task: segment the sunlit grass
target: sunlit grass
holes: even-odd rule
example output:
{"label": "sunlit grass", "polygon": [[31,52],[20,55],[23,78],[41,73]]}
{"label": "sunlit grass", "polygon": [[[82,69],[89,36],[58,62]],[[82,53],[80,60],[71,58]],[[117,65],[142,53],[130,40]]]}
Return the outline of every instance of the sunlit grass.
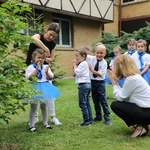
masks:
{"label": "sunlit grass", "polygon": [[[112,150],[149,150],[150,146],[150,137],[149,133],[145,138],[136,138],[132,139],[130,136],[134,130],[132,128],[128,128],[123,121],[119,118],[110,110],[111,114],[110,116],[113,123],[112,125],[105,125],[104,121],[94,123],[90,126],[84,127],[79,127],[78,124],[82,122],[82,114],[78,105],[77,92],[77,86],[74,82],[74,79],[70,79],[62,79],[58,81],[57,87],[60,89],[62,93],[60,98],[56,100],[55,105],[56,103],[56,115],[60,120],[63,124],[60,126],[54,126],[54,130],[50,130],[43,128],[42,123],[42,119],[40,109],[39,112],[39,121],[36,125],[38,131],[33,133],[29,132],[28,117],[29,109],[29,105],[26,106],[26,112],[18,111],[18,115],[12,116],[12,119],[8,125],[0,125],[0,150],[61,150]],[[112,86],[107,84],[107,95],[109,106],[114,99],[112,93]],[[93,113],[93,117],[95,114],[92,99],[91,104]]]}

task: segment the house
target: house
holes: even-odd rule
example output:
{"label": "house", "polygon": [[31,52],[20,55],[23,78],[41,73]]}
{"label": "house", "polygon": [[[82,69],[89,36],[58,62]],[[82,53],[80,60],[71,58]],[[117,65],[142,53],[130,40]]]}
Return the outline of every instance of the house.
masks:
{"label": "house", "polygon": [[47,25],[52,22],[59,24],[61,30],[59,36],[56,40],[57,44],[56,50],[56,54],[60,54],[60,58],[57,61],[58,64],[61,65],[61,69],[66,71],[66,76],[72,76],[72,61],[74,58],[74,52],[75,48],[81,46],[86,45],[90,47],[94,43],[99,40],[102,36],[102,30],[112,33],[117,36],[121,36],[121,31],[132,33],[134,31],[146,26],[146,21],[150,22],[150,0],[22,0],[22,2],[26,2],[31,4],[37,14],[43,14],[43,20]]}
{"label": "house", "polygon": [[52,22],[59,24],[60,28],[60,32],[59,36],[56,40],[57,44],[56,50],[56,54],[60,54],[60,58],[57,61],[58,64],[61,65],[61,69],[66,71],[66,75],[64,76],[72,76],[72,60],[75,58],[74,51],[76,47],[82,46],[86,45],[90,47],[91,46],[93,42],[95,42],[102,37],[102,34],[103,24],[113,22],[114,12],[114,5],[113,0],[22,0],[22,2],[25,2],[30,3],[37,13],[42,13],[43,15],[43,20],[47,25]]}
{"label": "house", "polygon": [[104,25],[104,31],[110,32],[117,36],[121,36],[121,31],[126,31],[124,32],[132,33],[132,32],[140,29],[141,28],[146,26],[146,21],[149,22],[150,22],[150,0],[115,0],[114,3],[114,22],[107,24]]}

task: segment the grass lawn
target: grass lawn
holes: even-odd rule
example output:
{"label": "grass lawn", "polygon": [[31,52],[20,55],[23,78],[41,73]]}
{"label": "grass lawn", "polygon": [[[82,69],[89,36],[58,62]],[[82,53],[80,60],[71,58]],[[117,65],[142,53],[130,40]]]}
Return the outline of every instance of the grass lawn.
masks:
{"label": "grass lawn", "polygon": [[[54,129],[50,130],[43,128],[42,123],[42,119],[40,109],[39,112],[39,121],[36,125],[38,131],[33,133],[29,132],[28,119],[29,105],[26,106],[26,111],[18,111],[18,115],[12,116],[12,119],[8,125],[0,125],[0,150],[100,150],[121,150],[119,149],[126,150],[150,150],[150,133],[146,137],[130,138],[131,133],[132,134],[133,130],[132,128],[128,128],[123,121],[119,118],[110,110],[111,114],[110,116],[113,123],[112,125],[105,125],[104,121],[94,123],[90,126],[83,127],[79,127],[78,124],[82,122],[82,115],[78,105],[77,94],[77,86],[74,82],[73,78],[70,79],[63,79],[59,80],[57,86],[61,91],[62,93],[60,98],[56,100],[55,105],[56,103],[56,113],[58,117],[63,124],[59,126],[54,126]],[[113,100],[114,101],[112,93],[112,85],[107,85],[107,94],[109,106]],[[94,118],[95,113],[93,107],[93,103],[91,99],[91,103],[93,115]]]}

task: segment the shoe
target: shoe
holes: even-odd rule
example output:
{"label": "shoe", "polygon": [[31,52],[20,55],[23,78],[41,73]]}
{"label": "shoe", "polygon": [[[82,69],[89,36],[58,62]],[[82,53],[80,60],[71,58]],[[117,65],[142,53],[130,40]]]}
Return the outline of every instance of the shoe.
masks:
{"label": "shoe", "polygon": [[53,129],[53,127],[47,124],[48,125],[44,125],[44,128],[51,129]]}
{"label": "shoe", "polygon": [[98,121],[102,121],[102,118],[96,116],[93,120],[94,122]]}
{"label": "shoe", "polygon": [[144,126],[138,126],[136,127],[134,132],[131,136],[132,138],[145,136],[148,132],[149,130],[148,126],[146,125]]}
{"label": "shoe", "polygon": [[111,120],[105,120],[105,124],[107,125],[111,125],[112,124]]}
{"label": "shoe", "polygon": [[91,125],[91,122],[84,122],[80,124],[78,125],[80,126],[87,126]]}
{"label": "shoe", "polygon": [[61,125],[60,121],[55,117],[51,119],[51,122],[55,125]]}
{"label": "shoe", "polygon": [[29,128],[30,132],[34,132],[38,130],[33,126],[34,127],[31,127]]}

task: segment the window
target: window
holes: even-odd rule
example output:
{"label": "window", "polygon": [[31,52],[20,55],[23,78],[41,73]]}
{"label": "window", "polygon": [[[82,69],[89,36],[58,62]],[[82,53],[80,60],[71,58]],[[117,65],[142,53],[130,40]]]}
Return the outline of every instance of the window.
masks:
{"label": "window", "polygon": [[135,0],[122,0],[122,3],[129,3],[127,2],[137,1]]}
{"label": "window", "polygon": [[41,10],[40,10],[34,9],[36,10],[33,10],[32,14],[28,14],[27,17],[27,24],[26,35],[30,35],[30,36],[35,34],[36,33],[41,33],[43,29],[44,26],[43,21],[43,15]]}
{"label": "window", "polygon": [[33,10],[33,12],[31,13],[25,14],[26,19],[27,17],[26,22],[26,29],[21,29],[19,32],[19,33],[24,35],[31,36],[35,34],[35,33],[39,33],[43,32],[43,28],[44,26],[43,21],[42,17],[43,19],[43,15],[41,11],[39,10]]}
{"label": "window", "polygon": [[56,42],[58,46],[65,47],[71,47],[71,20],[69,19],[61,18],[57,18],[57,17],[53,19],[53,22],[58,24],[59,28],[60,26],[60,31],[59,36],[55,39],[55,43]]}

